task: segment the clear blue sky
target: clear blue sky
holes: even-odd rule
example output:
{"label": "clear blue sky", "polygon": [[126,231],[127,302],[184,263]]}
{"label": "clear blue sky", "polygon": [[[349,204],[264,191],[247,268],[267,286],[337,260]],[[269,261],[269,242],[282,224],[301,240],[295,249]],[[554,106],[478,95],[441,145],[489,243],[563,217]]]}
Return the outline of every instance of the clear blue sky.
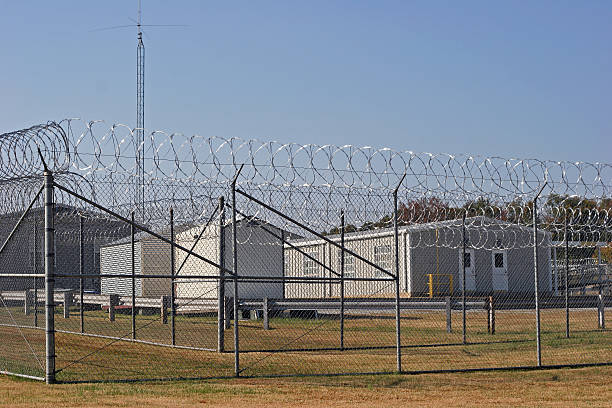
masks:
{"label": "clear blue sky", "polygon": [[[612,1],[603,1],[291,1],[179,1],[143,0],[144,24],[188,24],[187,29],[147,29],[146,46],[146,128],[199,134],[299,142],[385,146],[406,150],[612,162]],[[135,124],[135,29],[90,32],[101,27],[130,24],[128,17],[136,18],[137,0],[75,1],[0,1],[0,133],[67,116]]]}

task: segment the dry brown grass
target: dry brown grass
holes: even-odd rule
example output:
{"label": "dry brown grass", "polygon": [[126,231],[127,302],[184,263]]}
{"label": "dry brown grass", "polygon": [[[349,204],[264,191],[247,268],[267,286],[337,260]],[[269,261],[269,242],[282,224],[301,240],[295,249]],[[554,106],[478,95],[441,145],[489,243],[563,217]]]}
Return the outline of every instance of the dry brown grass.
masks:
{"label": "dry brown grass", "polygon": [[[402,344],[409,347],[403,349],[403,371],[497,367],[530,366],[535,365],[534,312],[500,311],[497,315],[497,333],[491,337],[486,330],[486,314],[482,312],[468,312],[468,345],[440,346],[461,343],[460,312],[453,313],[453,333],[446,333],[444,312],[407,312],[402,315]],[[62,333],[57,333],[56,340],[58,380],[80,380],[233,376],[233,355],[170,348]],[[241,365],[245,375],[256,376],[282,374],[318,374],[395,371],[395,320],[390,316],[386,318],[372,318],[346,319],[345,342],[346,347],[389,346],[381,350],[365,350],[267,353],[263,352],[241,353]],[[572,364],[609,362],[612,354],[612,331],[597,330],[594,311],[572,311],[572,339],[564,339],[564,312],[556,310],[543,310],[542,317],[544,364]],[[268,349],[284,350],[302,347],[337,347],[339,343],[339,322],[335,320],[279,319],[271,320],[272,330],[263,330],[261,321],[240,321],[241,350]],[[43,371],[21,337],[26,336],[37,353],[39,361],[44,361],[44,331],[22,328],[21,333],[12,328],[0,327],[0,367],[11,371],[41,376]],[[190,317],[178,316],[177,321],[177,343],[183,345],[216,347],[216,320],[210,317]],[[124,336],[130,332],[130,317],[119,314],[115,322],[109,322],[103,313],[91,311],[86,318],[87,332],[115,336]],[[159,316],[138,316],[138,339],[169,343],[169,325],[160,323]],[[59,330],[78,330],[78,315],[66,320],[58,314],[55,319]],[[233,330],[226,331],[226,350],[233,349]],[[15,310],[14,317],[25,320],[24,314]]]}
{"label": "dry brown grass", "polygon": [[320,377],[277,379],[240,379],[191,382],[143,383],[129,384],[65,384],[50,386],[39,383],[0,376],[0,406],[21,407],[85,407],[112,406],[125,407],[134,406],[161,407],[197,406],[218,407],[230,406],[267,407],[406,407],[442,407],[455,406],[488,407],[609,407],[612,401],[611,366],[578,369],[486,372],[428,375],[403,375]]}

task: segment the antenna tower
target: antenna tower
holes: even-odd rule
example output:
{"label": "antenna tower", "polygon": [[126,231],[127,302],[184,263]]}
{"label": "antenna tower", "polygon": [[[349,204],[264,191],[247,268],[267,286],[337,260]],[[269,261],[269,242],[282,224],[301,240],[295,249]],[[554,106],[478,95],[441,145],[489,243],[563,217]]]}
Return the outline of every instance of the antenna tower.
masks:
{"label": "antenna tower", "polygon": [[141,0],[138,0],[138,12],[137,21],[128,17],[134,24],[108,27],[92,30],[93,31],[102,31],[135,27],[137,28],[137,73],[136,71],[137,86],[136,129],[135,127],[136,140],[138,144],[136,147],[136,175],[134,197],[134,203],[135,211],[139,216],[141,221],[145,221],[145,191],[146,183],[145,179],[146,161],[145,121],[144,120],[145,104],[144,99],[145,57],[145,49],[143,41],[143,27],[162,27],[166,28],[181,27],[187,27],[186,25],[180,24],[142,24],[142,15]]}
{"label": "antenna tower", "polygon": [[139,184],[139,188],[136,194],[136,204],[142,206],[141,211],[141,218],[144,222],[145,216],[145,130],[144,113],[145,109],[144,96],[145,55],[145,49],[142,36],[141,23],[141,0],[138,0],[137,36],[137,121],[136,126],[137,140],[139,144],[136,159],[136,167],[138,172]]}

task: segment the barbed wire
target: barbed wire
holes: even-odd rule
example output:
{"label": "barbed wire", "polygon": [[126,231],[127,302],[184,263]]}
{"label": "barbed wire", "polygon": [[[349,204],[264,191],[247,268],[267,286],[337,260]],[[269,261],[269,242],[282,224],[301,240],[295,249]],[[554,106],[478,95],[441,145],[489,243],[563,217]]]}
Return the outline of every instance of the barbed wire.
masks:
{"label": "barbed wire", "polygon": [[[0,135],[0,192],[6,197],[0,205],[0,212],[7,214],[25,208],[42,182],[43,164],[37,150],[41,150],[46,163],[56,175],[57,182],[125,216],[139,209],[137,190],[144,181],[145,211],[139,220],[153,229],[167,226],[169,207],[173,207],[179,223],[196,224],[213,211],[221,194],[228,197],[231,182],[239,168],[244,165],[237,184],[240,189],[322,232],[331,233],[339,227],[339,210],[344,210],[348,225],[355,230],[383,229],[391,226],[393,210],[392,192],[398,188],[400,226],[459,220],[464,214],[472,220],[480,216],[495,221],[497,230],[488,232],[505,245],[519,245],[511,227],[517,224],[525,226],[533,222],[532,198],[543,184],[548,183],[539,202],[538,215],[551,240],[562,240],[566,221],[573,238],[585,241],[612,241],[612,164],[423,153],[384,148],[286,143],[230,138],[191,136],[160,131],[148,132],[144,144],[138,141],[136,130],[125,125],[75,119],[66,119]],[[112,219],[63,192],[56,192],[56,201],[75,208],[89,218],[108,219],[109,226],[99,228],[99,235],[120,235],[122,230],[111,228]],[[298,233],[291,223],[241,197],[238,204],[246,214]],[[140,180],[136,157],[144,157],[145,179]],[[455,224],[437,227],[455,235]],[[466,226],[475,231],[483,228],[472,224]],[[457,241],[446,237],[445,242]]]}

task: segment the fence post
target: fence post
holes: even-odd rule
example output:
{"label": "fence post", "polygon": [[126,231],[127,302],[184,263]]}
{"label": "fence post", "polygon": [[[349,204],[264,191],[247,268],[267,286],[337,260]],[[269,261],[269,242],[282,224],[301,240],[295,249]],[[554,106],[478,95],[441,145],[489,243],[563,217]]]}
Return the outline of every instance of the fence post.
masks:
{"label": "fence post", "polygon": [[83,224],[84,220],[82,214],[79,217],[79,272],[80,276],[79,281],[79,301],[80,305],[79,310],[80,328],[80,332],[84,334],[84,277],[83,279],[84,271],[84,237]]}
{"label": "fence post", "polygon": [[160,312],[162,324],[167,324],[168,322],[168,296],[166,295],[162,295],[160,299]]}
{"label": "fence post", "polygon": [[52,173],[45,168],[44,176],[45,182],[45,206],[44,210],[45,216],[45,321],[46,339],[45,343],[46,365],[45,375],[47,384],[51,384],[55,382],[55,337],[54,314],[55,304],[54,300],[55,268],[55,254],[54,250],[55,244],[54,213],[54,179]]}
{"label": "fence post", "polygon": [[231,319],[233,312],[230,306],[233,305],[233,298],[229,297],[225,296],[227,297],[224,297],[224,305],[225,311],[224,309],[225,323],[225,330],[229,330],[231,326]]}
{"label": "fence post", "polygon": [[[323,274],[324,277],[329,277],[330,281],[327,284],[323,282],[323,298],[332,298],[334,290],[333,289],[334,285],[331,279],[334,276],[330,269],[327,273],[324,269]],[[327,265],[326,259],[329,258],[329,266],[332,270],[332,254],[331,256],[332,250],[330,243],[323,243],[323,263]]]}
{"label": "fence post", "polygon": [[64,307],[63,316],[66,319],[70,317],[70,307],[72,306],[73,300],[73,295],[72,291],[65,291],[63,294],[63,303]]}
{"label": "fence post", "polygon": [[[38,217],[34,216],[34,271],[35,275],[38,274],[38,264],[37,260],[38,256],[38,238],[37,240],[38,232],[38,223],[37,218]],[[34,299],[34,327],[38,327],[38,289],[37,291],[38,281],[36,275],[34,278],[34,295],[33,293]]]}
{"label": "fence post", "polygon": [[159,313],[161,318],[162,324],[168,324],[168,303],[170,303],[168,300],[168,296],[166,295],[162,295],[159,299]]}
{"label": "fence post", "polygon": [[263,322],[264,330],[268,330],[270,329],[269,324],[269,300],[266,296],[265,298],[264,296],[262,308],[263,306]]}
{"label": "fence post", "polygon": [[570,326],[569,303],[569,282],[568,278],[569,272],[569,253],[568,230],[568,225],[567,214],[566,212],[564,222],[564,230],[565,252],[565,303],[566,325],[566,338],[570,338]]}
{"label": "fence post", "polygon": [[400,281],[399,258],[399,246],[398,223],[398,191],[406,175],[404,174],[393,193],[394,216],[393,218],[394,236],[395,284],[396,322],[396,355],[397,371],[402,372],[401,355],[401,330],[400,323],[401,319],[400,300]]}
{"label": "fence post", "polygon": [[554,295],[557,296],[559,295],[558,288],[559,288],[558,271],[559,270],[557,260],[557,248],[555,245],[552,249],[553,253],[553,266],[552,270],[554,271],[554,283],[553,281],[554,289]]}
{"label": "fence post", "polygon": [[494,298],[491,296],[489,296],[487,304],[487,312],[488,310],[487,319],[487,323],[488,333],[492,335],[494,335],[496,330],[495,325],[495,309]]}
{"label": "fence post", "polygon": [[174,242],[175,238],[174,233],[174,214],[172,206],[170,209],[170,241],[171,239],[170,252],[171,283],[170,300],[171,339],[171,343],[173,346],[176,344],[175,321],[176,310],[175,297],[175,253]]}
{"label": "fence post", "polygon": [[136,305],[135,272],[135,226],[134,228],[135,214],[133,210],[131,213],[130,238],[131,246],[131,300],[132,304],[131,313],[131,323],[132,339],[135,340],[136,338]]}
{"label": "fence post", "polygon": [[119,295],[115,294],[110,294],[109,297],[109,308],[108,313],[109,321],[113,322],[114,320],[115,322],[115,308],[119,303]]}
{"label": "fence post", "polygon": [[587,283],[585,278],[587,271],[587,265],[581,263],[581,268],[582,270],[580,274],[581,282],[581,290],[580,294],[583,296],[587,295],[586,294],[586,287]]}
{"label": "fence post", "polygon": [[598,294],[598,325],[599,329],[605,330],[605,309],[604,298],[602,294]]}
{"label": "fence post", "polygon": [[597,269],[598,273],[597,272],[599,288],[598,293],[600,295],[603,293],[602,280],[601,257],[601,248],[598,243],[597,249],[598,251],[597,265]]}
{"label": "fence post", "polygon": [[33,298],[33,293],[30,289],[26,289],[24,293],[24,314],[29,316],[32,312]]}
{"label": "fence post", "polygon": [[462,257],[461,261],[462,269],[462,338],[463,344],[467,344],[466,333],[466,295],[465,291],[466,279],[465,258],[466,254],[466,231],[465,227],[466,213],[465,210],[462,215]]}
{"label": "fence post", "polygon": [[218,200],[219,212],[219,257],[218,261],[219,265],[219,281],[217,298],[218,296],[218,335],[217,352],[224,352],[224,338],[226,307],[225,294],[225,281],[224,277],[225,259],[225,233],[224,229],[225,219],[225,212],[224,197],[220,196]]}
{"label": "fence post", "polygon": [[491,306],[490,297],[485,300],[485,309],[487,313],[486,317],[487,327],[487,333],[490,334],[491,334],[491,317],[490,319],[491,313]]}
{"label": "fence post", "polygon": [[237,172],[231,184],[232,192],[232,239],[233,277],[233,291],[234,299],[233,297],[234,330],[234,364],[235,376],[238,377],[240,373],[239,362],[239,312],[238,308],[239,304],[238,293],[238,268],[237,225],[237,220],[236,213],[237,215],[236,186],[236,182],[238,177],[244,166],[244,163]]}
{"label": "fence post", "polygon": [[283,229],[281,229],[280,231],[281,239],[280,237],[281,258],[282,278],[282,298],[284,299],[286,296],[286,284],[285,279],[286,275],[285,264],[286,262],[284,246],[285,248],[285,237],[284,233],[285,233]]}
{"label": "fence post", "polygon": [[[344,329],[345,295],[344,279],[345,277],[345,255],[344,251],[345,241],[345,227],[344,210],[341,210],[340,216],[341,228],[341,247],[340,270],[340,336],[340,349],[344,351]],[[330,265],[332,264],[330,256]]]}
{"label": "fence post", "polygon": [[533,258],[534,262],[534,294],[536,317],[536,342],[537,362],[537,366],[541,367],[541,327],[540,316],[539,293],[539,276],[538,253],[538,238],[537,236],[538,232],[537,209],[537,200],[547,183],[546,181],[539,190],[533,200],[533,239],[534,241],[533,246],[534,254]]}
{"label": "fence post", "polygon": [[[99,260],[97,268],[96,266],[96,252],[95,247],[96,243],[96,239],[95,236],[92,240],[91,252],[92,262],[92,270],[95,271],[100,271],[101,273],[102,267],[100,262]],[[96,286],[95,281],[92,289],[95,290],[99,291],[101,294],[101,279],[96,283],[98,283]]]}
{"label": "fence post", "polygon": [[452,307],[451,298],[452,297],[448,296],[445,298],[446,308],[446,329],[447,333],[451,333],[452,331]]}

